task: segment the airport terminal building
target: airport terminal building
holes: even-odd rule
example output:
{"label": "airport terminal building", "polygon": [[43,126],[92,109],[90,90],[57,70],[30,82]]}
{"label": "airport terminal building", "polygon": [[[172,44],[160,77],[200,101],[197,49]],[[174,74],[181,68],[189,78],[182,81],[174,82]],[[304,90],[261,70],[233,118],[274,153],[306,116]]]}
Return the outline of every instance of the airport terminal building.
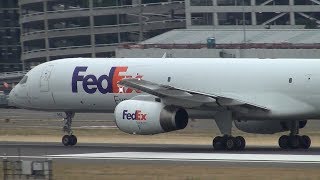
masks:
{"label": "airport terminal building", "polygon": [[[186,30],[174,30],[150,39],[136,45],[120,46],[117,51],[117,57],[162,57],[163,53],[167,53],[167,57],[180,57],[191,58],[195,57],[212,58],[320,58],[320,10],[320,1],[316,0],[210,0],[185,0],[186,12]],[[207,45],[212,42],[215,45]]]}
{"label": "airport terminal building", "polygon": [[19,17],[19,13],[18,0],[0,0],[0,72],[11,71],[16,71],[21,70],[20,53],[21,55],[20,42],[20,32]]}
{"label": "airport terminal building", "polygon": [[138,44],[119,47],[116,52],[117,57],[162,57],[166,53],[167,57],[178,58],[298,58],[319,59],[320,55],[320,36],[319,29],[248,29],[244,31],[240,29],[219,29],[215,30],[197,29],[189,29],[185,30],[174,30],[155,37]]}
{"label": "airport terminal building", "polygon": [[[140,42],[171,30],[187,28],[186,32],[189,36],[194,28],[209,32],[201,38],[202,43],[206,44],[206,38],[216,38],[217,45],[222,40],[215,33],[224,31],[230,34],[230,30],[237,30],[237,36],[242,38],[242,42],[236,42],[250,44],[250,31],[256,29],[259,35],[268,37],[270,33],[262,29],[287,29],[288,33],[292,29],[319,28],[320,20],[320,0],[285,0],[281,1],[271,0],[155,0],[119,0],[4,0],[0,3],[7,2],[1,6],[15,4],[12,9],[0,9],[2,25],[11,25],[9,29],[0,27],[0,32],[7,40],[1,42],[1,62],[14,56],[22,61],[26,70],[40,63],[57,59],[71,57],[114,57],[116,48],[128,44]],[[232,52],[227,51],[225,56],[246,57],[235,51],[241,52],[236,49]],[[6,66],[0,66],[1,71],[6,71]],[[190,44],[188,39],[185,39],[184,43]],[[313,36],[307,32],[306,36]],[[171,39],[178,39],[174,35]],[[318,30],[311,33],[317,34]],[[209,57],[221,57],[220,55],[214,56]],[[269,52],[262,56],[268,56]],[[122,54],[118,57],[127,55]]]}
{"label": "airport terminal building", "polygon": [[48,61],[62,58],[73,57],[115,57],[114,52],[116,47],[121,44],[141,41],[170,30],[174,29],[185,28],[185,8],[184,1],[178,0],[155,0],[151,1],[145,0],[140,1],[138,0],[117,0],[117,1],[103,0],[19,0],[20,14],[22,53],[21,59],[25,65],[25,69],[29,69],[38,64]]}
{"label": "airport terminal building", "polygon": [[197,28],[202,29],[207,28],[211,29],[215,28],[246,28],[250,29],[255,28],[283,28],[287,29],[298,28],[311,28],[320,25],[320,0],[186,0],[186,18],[187,28]]}

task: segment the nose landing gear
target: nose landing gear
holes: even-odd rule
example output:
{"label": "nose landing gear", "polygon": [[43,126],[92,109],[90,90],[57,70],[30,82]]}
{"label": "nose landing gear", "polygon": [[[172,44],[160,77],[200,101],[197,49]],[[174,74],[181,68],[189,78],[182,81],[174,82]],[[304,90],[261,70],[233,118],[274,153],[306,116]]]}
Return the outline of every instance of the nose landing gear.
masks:
{"label": "nose landing gear", "polygon": [[63,130],[67,135],[65,135],[62,137],[62,141],[63,145],[68,146],[73,146],[77,144],[77,137],[74,135],[73,134],[72,127],[71,129],[72,123],[72,118],[74,117],[75,113],[73,112],[65,112],[66,116],[64,119],[64,123]]}

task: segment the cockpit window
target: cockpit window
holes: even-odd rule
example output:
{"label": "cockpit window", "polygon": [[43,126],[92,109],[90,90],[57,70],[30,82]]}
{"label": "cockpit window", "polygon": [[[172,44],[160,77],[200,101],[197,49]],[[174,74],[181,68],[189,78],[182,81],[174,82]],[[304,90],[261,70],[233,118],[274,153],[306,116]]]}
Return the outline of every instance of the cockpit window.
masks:
{"label": "cockpit window", "polygon": [[20,84],[25,84],[27,82],[28,76],[24,76],[19,83]]}

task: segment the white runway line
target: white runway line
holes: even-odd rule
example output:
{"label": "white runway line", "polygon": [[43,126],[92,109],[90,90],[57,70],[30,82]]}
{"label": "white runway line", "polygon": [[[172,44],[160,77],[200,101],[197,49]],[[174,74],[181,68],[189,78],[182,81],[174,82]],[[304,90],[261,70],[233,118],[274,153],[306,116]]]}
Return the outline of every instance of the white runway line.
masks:
{"label": "white runway line", "polygon": [[288,163],[307,163],[320,164],[320,155],[291,155],[269,154],[237,154],[215,153],[179,153],[145,152],[112,152],[108,153],[100,153],[78,154],[52,155],[46,156],[51,158],[72,159],[102,159],[125,160],[144,160],[175,161],[206,161],[229,162],[265,162]]}
{"label": "white runway line", "polygon": [[91,129],[89,128],[96,129],[100,129],[98,128],[105,129],[114,129],[118,127],[116,126],[78,126],[80,127],[75,127],[73,128],[84,129]]}

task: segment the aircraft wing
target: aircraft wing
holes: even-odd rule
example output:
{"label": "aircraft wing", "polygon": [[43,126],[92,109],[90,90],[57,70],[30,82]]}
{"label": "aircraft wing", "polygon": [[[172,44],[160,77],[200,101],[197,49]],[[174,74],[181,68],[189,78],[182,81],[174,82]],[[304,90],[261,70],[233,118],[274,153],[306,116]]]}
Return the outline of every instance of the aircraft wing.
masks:
{"label": "aircraft wing", "polygon": [[127,78],[129,79],[124,79],[118,82],[119,85],[127,87],[141,91],[158,97],[164,100],[165,103],[169,104],[178,105],[191,108],[198,107],[206,107],[210,108],[217,107],[228,107],[233,106],[231,107],[241,106],[246,108],[263,110],[267,111],[270,110],[266,107],[262,106],[249,102],[244,101],[240,99],[237,99],[214,94],[208,94],[181,89],[166,85],[163,85],[144,80],[140,79]]}

